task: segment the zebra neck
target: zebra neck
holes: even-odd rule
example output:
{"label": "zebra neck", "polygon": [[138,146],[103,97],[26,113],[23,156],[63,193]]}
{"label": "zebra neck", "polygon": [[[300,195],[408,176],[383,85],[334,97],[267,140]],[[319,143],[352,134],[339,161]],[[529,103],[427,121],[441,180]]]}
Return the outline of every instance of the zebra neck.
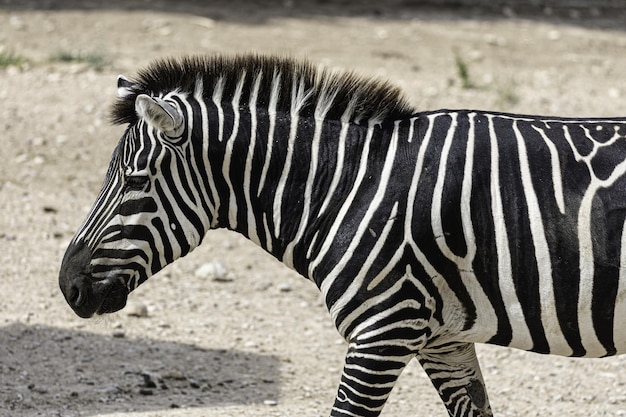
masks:
{"label": "zebra neck", "polygon": [[359,165],[366,164],[373,147],[384,147],[387,142],[382,124],[357,124],[346,121],[271,114],[263,111],[240,114],[223,146],[223,165],[212,169],[223,176],[218,213],[219,225],[241,233],[290,267],[307,277],[307,265],[321,239],[354,185]]}

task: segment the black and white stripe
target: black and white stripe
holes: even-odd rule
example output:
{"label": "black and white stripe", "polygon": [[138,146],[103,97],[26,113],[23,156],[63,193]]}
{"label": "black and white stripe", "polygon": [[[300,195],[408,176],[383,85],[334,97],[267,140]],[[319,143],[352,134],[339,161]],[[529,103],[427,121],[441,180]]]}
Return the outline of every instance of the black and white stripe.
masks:
{"label": "black and white stripe", "polygon": [[419,359],[452,416],[489,416],[491,412],[473,343],[489,343],[566,356],[602,357],[626,352],[626,333],[620,323],[626,316],[626,160],[626,119],[565,119],[459,110],[416,113],[393,86],[355,76],[315,70],[311,65],[290,60],[249,56],[232,58],[193,58],[155,63],[132,80],[119,79],[120,98],[113,112],[115,122],[130,124],[115,151],[99,198],[69,247],[61,269],[60,283],[68,301],[81,317],[123,308],[127,293],[169,263],[197,247],[208,229],[224,227],[240,232],[320,287],[336,327],[350,344],[332,416],[378,416],[402,368],[413,358]]}

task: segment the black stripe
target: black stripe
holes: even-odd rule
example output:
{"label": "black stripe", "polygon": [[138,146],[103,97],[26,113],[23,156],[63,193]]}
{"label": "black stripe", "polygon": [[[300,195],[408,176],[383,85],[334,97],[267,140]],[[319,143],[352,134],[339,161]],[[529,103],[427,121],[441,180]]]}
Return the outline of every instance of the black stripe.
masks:
{"label": "black stripe", "polygon": [[153,213],[157,212],[158,208],[153,198],[151,197],[140,197],[142,198],[126,200],[122,202],[119,207],[119,215],[124,216],[129,216],[137,214],[148,213]]}

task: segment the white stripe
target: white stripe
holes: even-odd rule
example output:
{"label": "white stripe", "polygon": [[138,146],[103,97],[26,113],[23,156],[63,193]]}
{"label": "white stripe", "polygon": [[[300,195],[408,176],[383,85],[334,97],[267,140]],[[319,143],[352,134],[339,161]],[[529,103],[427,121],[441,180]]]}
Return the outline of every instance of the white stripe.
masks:
{"label": "white stripe", "polygon": [[552,183],[554,187],[555,197],[556,202],[559,209],[562,214],[565,214],[565,205],[562,184],[562,180],[559,156],[558,151],[555,145],[547,136],[543,130],[533,125],[532,127],[538,132],[548,147],[550,153],[552,170]]}
{"label": "white stripe", "polygon": [[[477,313],[477,322],[482,328],[480,332],[485,341],[490,339],[497,334],[498,324],[498,317],[491,301],[478,281],[473,270],[473,265],[477,249],[475,241],[475,236],[471,214],[471,200],[474,158],[475,134],[475,113],[469,113],[468,118],[469,123],[461,194],[460,209],[463,233],[467,251],[465,257],[458,259],[459,270],[462,281],[475,305]],[[521,326],[522,332],[526,330],[525,326]],[[442,211],[438,211],[439,217]]]}
{"label": "white stripe", "polygon": [[308,221],[313,193],[313,185],[317,172],[317,166],[319,158],[319,151],[322,132],[326,115],[334,99],[335,94],[331,94],[329,98],[326,94],[322,94],[318,99],[314,115],[314,121],[315,125],[314,134],[311,143],[311,153],[309,171],[305,186],[305,190],[303,198],[303,210],[297,232],[293,240],[287,244],[283,258],[287,265],[293,265],[293,253],[295,245],[299,242],[308,227]]}
{"label": "white stripe", "polygon": [[[362,415],[361,413],[357,414],[353,412],[345,410],[342,408],[340,408],[333,406],[331,411],[337,411],[341,414],[343,415],[347,415],[350,417],[361,417]],[[347,396],[340,387],[338,397],[341,393],[342,397],[342,400],[337,399],[337,401],[346,402],[348,402]],[[344,386],[343,384],[339,386]]]}
{"label": "white stripe", "polygon": [[609,187],[626,173],[626,159],[617,165],[609,177],[605,180],[600,180],[593,176],[591,182],[582,199],[578,215],[578,228],[580,260],[580,275],[578,309],[578,318],[583,346],[587,352],[586,356],[602,356],[606,355],[606,350],[598,339],[593,325],[592,314],[592,308],[595,264],[593,254],[593,239],[591,230],[593,201],[598,189]]}
{"label": "white stripe", "polygon": [[466,263],[469,267],[472,265],[476,252],[475,234],[473,229],[473,225],[471,215],[471,197],[472,187],[475,138],[475,119],[476,113],[468,114],[469,125],[465,161],[461,194],[461,217],[464,236],[467,248]]}
{"label": "white stripe", "polygon": [[267,147],[265,159],[258,185],[257,196],[261,196],[260,195],[265,183],[268,170],[270,165],[272,154],[274,138],[274,133],[277,115],[276,111],[280,93],[280,80],[281,76],[279,72],[274,72],[272,82],[272,87],[269,100],[268,109],[269,126],[268,131]]}
{"label": "white stripe", "polygon": [[[239,129],[240,113],[239,104],[246,76],[246,72],[243,72],[239,79],[231,102],[233,114],[233,126],[231,134],[226,144],[224,159],[222,167],[222,173],[229,190],[229,207],[228,212],[229,220],[229,224],[232,229],[237,229],[237,218],[238,210],[236,198],[232,181],[230,178],[230,167],[232,158],[234,143],[237,137]],[[218,105],[218,109],[222,109],[221,105]]]}
{"label": "white stripe", "polygon": [[[202,161],[207,173],[208,182],[210,193],[214,200],[214,207],[209,207],[214,211],[211,213],[212,219],[212,223],[210,226],[213,228],[217,226],[217,210],[220,205],[220,197],[217,190],[212,173],[211,161],[209,159],[209,145],[210,139],[209,124],[207,107],[203,95],[203,88],[201,78],[197,82],[194,96],[200,108],[202,127]],[[211,201],[207,197],[207,204],[211,206]]]}
{"label": "white stripe", "polygon": [[602,356],[606,352],[596,335],[592,318],[592,297],[593,293],[595,262],[594,262],[591,226],[592,221],[591,216],[592,205],[595,194],[600,187],[596,178],[592,178],[591,184],[583,196],[579,210],[578,217],[579,261],[580,274],[578,304],[578,320],[582,344],[587,353],[586,356]]}
{"label": "white stripe", "polygon": [[586,356],[598,357],[606,355],[606,350],[599,341],[593,325],[592,308],[595,262],[593,255],[593,239],[591,229],[593,200],[598,190],[610,186],[626,173],[626,159],[617,165],[607,179],[601,180],[596,177],[593,169],[592,160],[600,148],[609,146],[619,140],[623,140],[623,136],[618,135],[618,129],[616,125],[614,136],[606,142],[597,142],[591,135],[589,129],[584,126],[577,126],[585,131],[585,135],[592,143],[594,147],[590,153],[584,156],[580,155],[574,143],[568,126],[563,126],[564,135],[570,146],[577,162],[585,162],[591,179],[590,183],[582,198],[578,214],[579,263],[580,273],[578,307],[578,320],[581,337],[581,341],[586,352]]}
{"label": "white stripe", "polygon": [[222,107],[222,98],[224,87],[225,80],[223,78],[219,78],[216,83],[214,89],[213,93],[212,100],[216,106],[218,111],[218,141],[221,142],[223,141],[224,121],[224,115]]}
{"label": "white stripe", "polygon": [[[395,159],[398,142],[398,133],[400,121],[395,121],[394,127],[382,170],[380,174],[380,180],[375,194],[353,238],[339,261],[333,268],[321,284],[320,289],[324,295],[327,295],[329,290],[337,277],[342,271],[355,252],[364,234],[368,232],[369,225],[373,217],[383,200],[391,174]],[[335,322],[338,314],[352,297],[346,297],[344,293],[335,303],[330,309],[331,316]],[[367,165],[365,160],[361,165]],[[356,283],[360,286],[361,282]]]}
{"label": "white stripe", "polygon": [[[124,173],[120,172],[107,172],[110,176],[110,182],[103,187],[95,202],[78,232],[71,241],[77,242],[83,239],[93,251],[96,245],[102,240],[102,236],[110,219],[110,217],[117,208],[120,202],[123,184],[121,182]],[[147,140],[152,141],[153,148],[155,140],[150,131],[148,140],[144,136],[143,121],[140,121],[136,128],[139,136],[138,140],[142,143]],[[126,157],[125,152],[125,146],[118,150],[118,158],[121,160]],[[113,169],[120,169],[118,166]]]}
{"label": "white stripe", "polygon": [[[429,124],[419,146],[415,169],[409,190],[406,214],[405,225],[404,229],[409,236],[410,236],[413,226],[412,222],[413,210],[415,210],[415,202],[418,186],[423,169],[425,154],[430,143],[435,118],[440,115],[437,114],[427,116]],[[411,125],[417,124],[418,118],[414,118],[410,120]],[[412,237],[406,237],[408,239],[412,239]]]}
{"label": "white stripe", "polygon": [[323,202],[318,215],[320,215],[324,213],[333,197],[335,191],[338,185],[343,172],[343,166],[344,162],[346,141],[348,130],[350,126],[349,122],[342,121],[341,128],[337,144],[336,165],[330,185]]}
{"label": "white stripe", "polygon": [[[287,143],[287,152],[281,174],[277,184],[273,205],[274,237],[280,237],[282,202],[285,188],[291,169],[292,162],[299,121],[299,112],[301,108],[306,102],[307,94],[304,89],[304,85],[302,81],[296,86],[297,79],[294,79],[292,87],[292,94],[289,135]],[[289,267],[293,267],[292,259],[281,259],[282,262]]]}
{"label": "white stripe", "polygon": [[[319,211],[318,212],[318,219],[325,212],[334,195],[334,193],[338,185],[343,172],[343,167],[345,155],[346,138],[350,124],[349,122],[342,119],[342,123],[337,145],[336,164],[330,186],[326,192],[326,195]],[[317,242],[319,235],[317,232],[311,241],[311,242],[307,251],[307,259],[311,258],[313,249]]]}
{"label": "white stripe", "polygon": [[554,294],[554,284],[552,274],[552,267],[549,247],[546,237],[538,199],[533,186],[526,146],[524,139],[518,127],[517,121],[513,121],[513,128],[517,141],[522,185],[527,206],[529,223],[534,249],[539,281],[539,291],[541,311],[541,320],[549,348],[549,352],[569,357],[573,352],[565,338],[558,319],[556,308],[556,302]]}
{"label": "white stripe", "polygon": [[[398,203],[396,202],[382,233],[375,245],[362,266],[348,287],[336,302],[344,305],[356,296],[356,294],[362,292],[364,287],[364,280],[371,267],[378,257],[384,245],[387,243],[386,238],[394,224],[397,213]],[[402,280],[400,280],[393,286],[396,290],[392,289],[375,297],[371,297],[364,303],[352,311],[347,315],[341,323],[335,323],[339,333],[349,340],[352,336],[346,333],[346,328],[366,310],[388,298],[392,294],[388,291],[396,292],[397,288],[402,285]],[[367,291],[371,291],[386,278],[402,257],[404,248],[402,244],[380,273],[367,285]],[[365,328],[373,323],[369,317],[367,323],[363,322],[357,327]],[[359,334],[356,327],[352,333]]]}
{"label": "white stripe", "polygon": [[[413,216],[414,212],[419,212],[423,208],[417,206],[416,199],[420,180],[424,167],[424,161],[426,152],[430,143],[435,119],[442,114],[432,114],[427,117],[429,123],[425,133],[421,139],[416,163],[408,194],[404,229],[405,231],[405,242],[413,251],[417,260],[424,270],[426,274],[437,288],[438,293],[444,299],[442,315],[444,322],[436,323],[431,323],[435,328],[439,325],[444,325],[453,332],[462,330],[465,317],[462,315],[463,307],[453,291],[450,288],[447,282],[434,267],[417,245],[415,237],[412,235],[413,225]],[[416,124],[420,119],[416,117],[410,120],[411,124]],[[417,286],[421,285],[417,279],[412,278],[412,280]],[[424,288],[424,294],[429,293]],[[433,311],[436,307],[432,306]]]}
{"label": "white stripe", "polygon": [[[369,126],[367,132],[359,162],[359,169],[355,180],[351,190],[342,205],[325,239],[320,246],[320,251],[317,253],[315,258],[310,261],[308,273],[310,277],[314,277],[315,270],[331,247],[340,226],[348,211],[364,177],[366,172],[370,145],[371,140],[373,136],[374,130],[374,126]],[[355,157],[354,163],[358,163]]]}
{"label": "white stripe", "polygon": [[[388,236],[395,222],[398,210],[398,202],[396,201],[381,234],[378,237],[375,244],[361,268],[357,276],[361,278],[357,281],[361,281],[365,276],[373,264],[375,262],[387,241]],[[367,291],[371,291],[382,282],[385,276],[384,274],[380,274],[367,285]],[[391,265],[391,261],[387,266]]]}
{"label": "white stripe", "polygon": [[442,202],[446,175],[449,170],[447,164],[457,126],[457,113],[450,113],[446,115],[452,118],[441,153],[436,182],[433,192],[433,201],[431,207],[431,224],[437,245],[444,256],[458,265],[460,277],[476,308],[477,321],[473,328],[467,333],[479,335],[480,340],[487,341],[497,334],[498,320],[493,304],[478,281],[473,271],[473,262],[476,251],[475,240],[471,216],[471,194],[475,131],[474,130],[474,121],[475,113],[468,115],[470,125],[468,133],[461,194],[460,211],[464,238],[467,247],[467,251],[464,257],[454,254],[447,244],[442,223]]}
{"label": "white stripe", "polygon": [[408,133],[407,140],[409,143],[412,143],[414,134],[415,120],[418,118],[411,118],[409,121],[409,129]]}
{"label": "white stripe", "polygon": [[[213,210],[211,203],[208,196],[206,187],[194,187],[192,181],[189,182],[193,185],[190,188],[193,194],[196,204],[194,205],[195,211],[202,222],[205,230],[207,230],[210,226],[210,217]],[[200,169],[196,162],[195,152],[197,148],[189,145],[192,141],[193,125],[194,117],[192,116],[193,112],[192,108],[188,100],[182,98],[182,102],[186,110],[187,129],[188,135],[184,144],[185,148],[189,150],[190,154],[189,158],[185,157],[185,159],[190,165],[191,176],[195,176]],[[201,201],[205,201],[209,209],[209,214],[202,208]],[[154,152],[155,147],[151,147],[150,154]],[[152,160],[152,155],[149,155],[149,160]]]}
{"label": "white stripe", "polygon": [[311,244],[308,249],[306,254],[306,258],[309,259],[311,258],[314,245],[317,240],[319,236],[319,231],[316,231],[312,239]]}
{"label": "white stripe", "polygon": [[258,73],[253,82],[253,88],[250,95],[249,104],[251,121],[250,128],[250,144],[248,148],[248,152],[246,158],[246,162],[244,170],[243,191],[247,209],[248,237],[250,240],[260,245],[261,243],[257,231],[257,224],[255,214],[253,210],[250,193],[251,183],[251,179],[252,163],[256,146],[257,128],[257,103],[260,84],[262,77],[262,73]]}
{"label": "white stripe", "polygon": [[268,223],[267,217],[267,213],[263,213],[263,224],[265,232],[266,240],[266,242],[264,248],[270,253],[272,253],[273,248],[272,241],[272,236]]}
{"label": "white stripe", "polygon": [[499,153],[497,136],[494,129],[493,120],[494,116],[488,115],[490,142],[491,166],[490,170],[491,176],[490,186],[492,213],[494,224],[495,239],[498,265],[498,281],[500,290],[512,330],[512,337],[510,345],[522,349],[529,350],[533,345],[526,322],[525,317],[518,298],[513,280],[511,257],[509,246],[509,241],[505,224],[501,192],[499,165]]}
{"label": "white stripe", "polygon": [[103,194],[99,194],[79,231],[72,240],[73,244],[82,240],[86,242],[93,251],[96,245],[102,240],[102,235],[104,226],[103,222],[108,219],[119,203],[118,198],[121,193],[121,186],[119,182],[120,175],[114,175],[111,182],[104,187],[103,191],[107,192]]}
{"label": "white stripe", "polygon": [[[141,153],[144,149],[145,148],[145,144],[144,140],[139,142],[139,146],[138,148],[133,150],[132,152],[134,155],[133,162],[132,160],[131,166],[136,168],[139,164],[139,158]],[[152,145],[148,156],[146,160],[149,161],[151,160],[152,153],[154,149],[154,145],[153,147]]]}
{"label": "white stripe", "polygon": [[619,281],[617,294],[615,304],[615,308],[613,316],[614,320],[613,324],[614,326],[613,333],[614,343],[618,354],[626,352],[626,329],[623,320],[626,316],[626,222],[625,220],[622,230],[621,241],[620,262]]}
{"label": "white stripe", "polygon": [[[440,250],[444,256],[463,268],[466,268],[465,260],[452,252],[446,242],[441,216],[442,204],[442,200],[444,192],[444,186],[447,168],[448,157],[449,153],[457,126],[457,113],[451,113],[447,115],[452,119],[447,132],[441,152],[439,156],[439,163],[436,182],[434,187],[431,208],[431,224],[435,240]],[[430,121],[434,124],[434,119]]]}

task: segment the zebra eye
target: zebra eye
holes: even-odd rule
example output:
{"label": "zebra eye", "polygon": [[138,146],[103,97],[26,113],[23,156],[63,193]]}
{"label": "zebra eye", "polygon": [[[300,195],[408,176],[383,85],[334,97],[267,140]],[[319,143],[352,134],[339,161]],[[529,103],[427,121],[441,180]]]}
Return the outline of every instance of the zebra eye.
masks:
{"label": "zebra eye", "polygon": [[134,176],[128,176],[126,179],[125,189],[129,191],[140,191],[144,189],[149,180],[148,176],[142,175],[138,175]]}

